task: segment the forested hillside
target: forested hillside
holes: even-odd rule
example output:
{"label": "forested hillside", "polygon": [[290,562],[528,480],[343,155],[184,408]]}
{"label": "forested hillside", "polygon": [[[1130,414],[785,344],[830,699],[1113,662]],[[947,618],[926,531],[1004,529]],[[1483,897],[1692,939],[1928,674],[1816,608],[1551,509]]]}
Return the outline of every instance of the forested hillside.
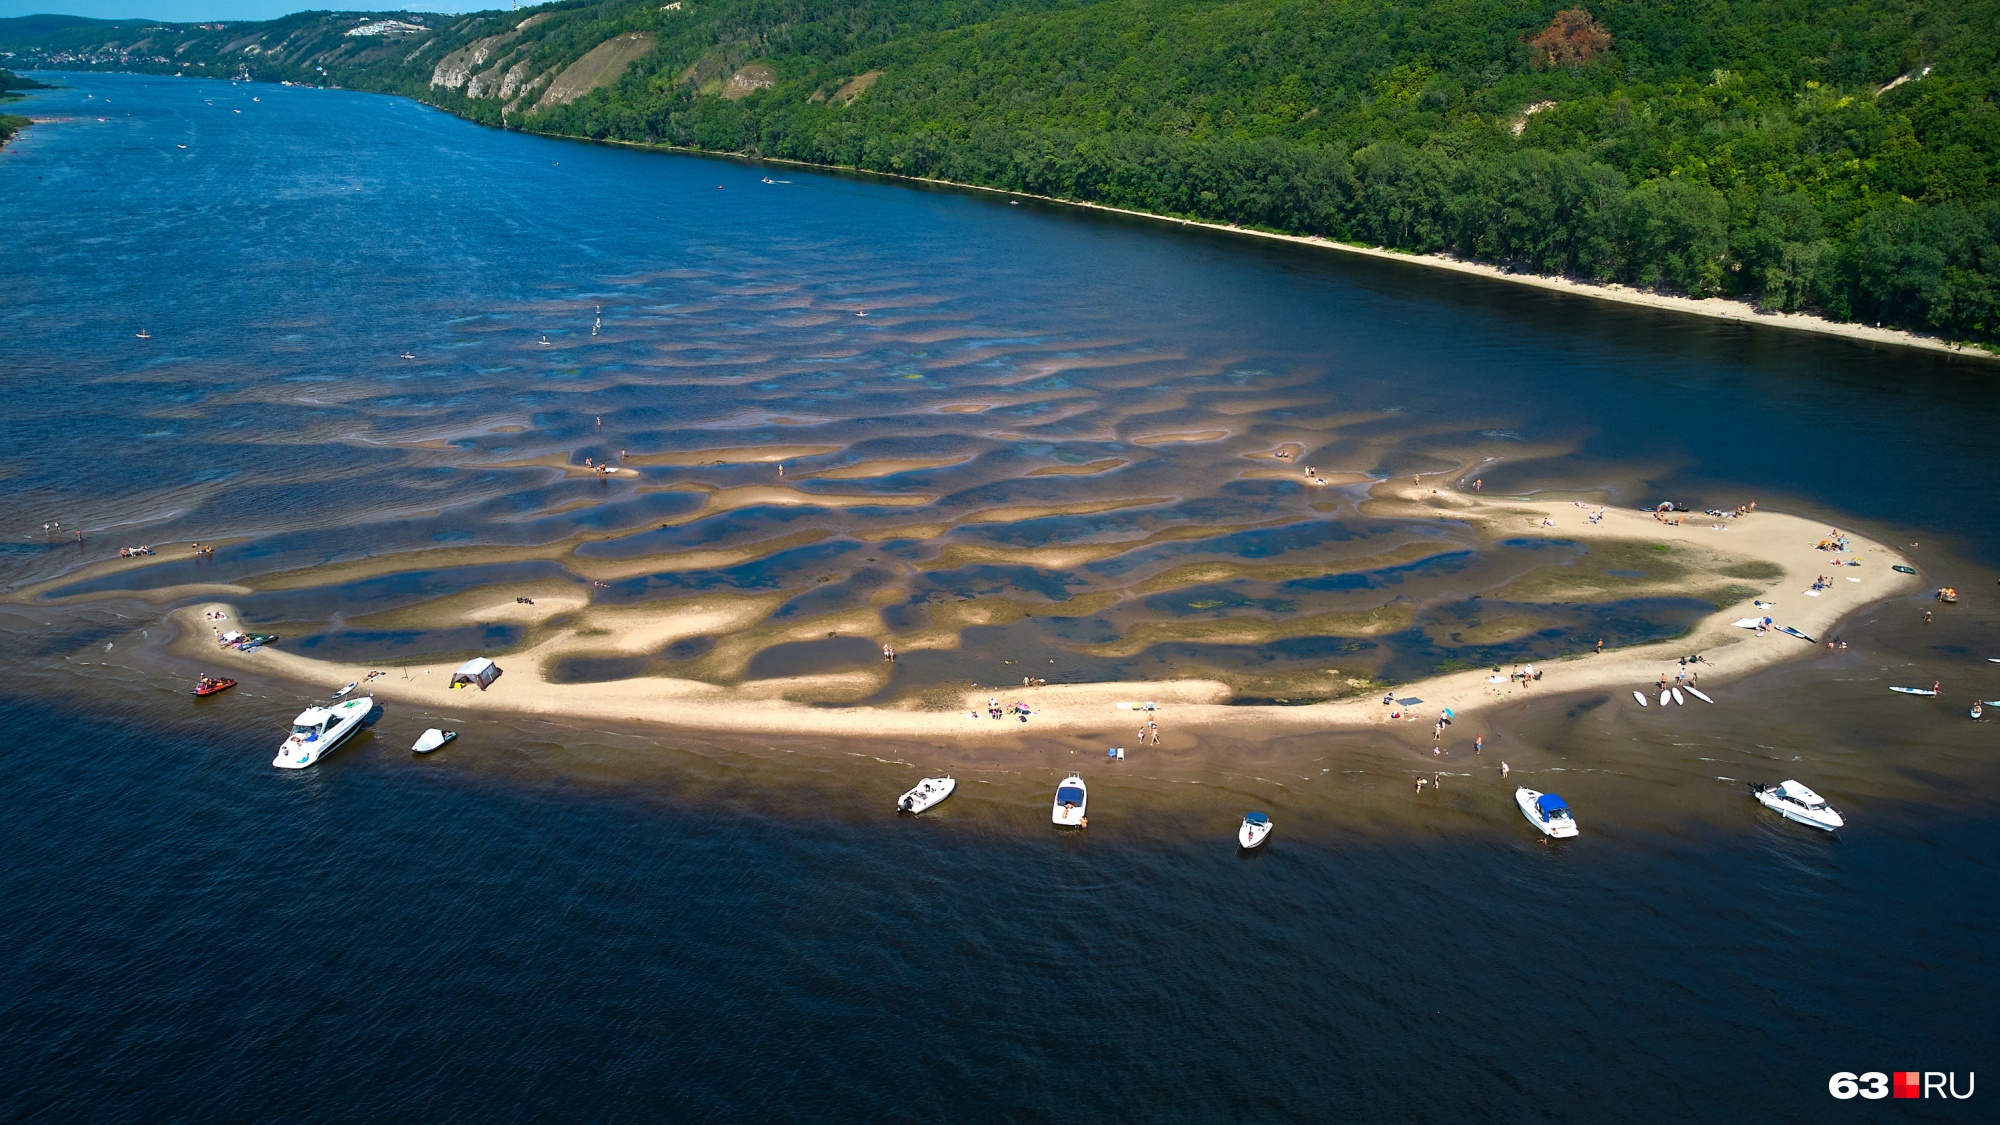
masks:
{"label": "forested hillside", "polygon": [[654,0],[585,2],[463,17],[308,13],[265,24],[175,25],[64,20],[0,20],[0,46],[19,65],[109,68],[321,82],[409,95],[481,121],[558,134],[697,147],[920,175],[1411,250],[1448,252],[1527,270],[1713,295],[1992,342],[2000,332],[2000,0],[1719,0],[1594,2],[1578,8],[1525,0]]}
{"label": "forested hillside", "polygon": [[[0,106],[20,99],[22,91],[39,88],[42,84],[15,74],[9,70],[0,67]],[[28,119],[0,111],[0,146],[4,146],[21,127],[29,123]]]}

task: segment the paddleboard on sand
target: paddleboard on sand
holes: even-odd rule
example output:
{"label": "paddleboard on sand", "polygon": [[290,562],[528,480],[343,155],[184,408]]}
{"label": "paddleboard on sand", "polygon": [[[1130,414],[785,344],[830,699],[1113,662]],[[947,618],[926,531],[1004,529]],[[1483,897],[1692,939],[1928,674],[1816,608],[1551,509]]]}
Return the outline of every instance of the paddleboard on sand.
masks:
{"label": "paddleboard on sand", "polygon": [[1913,575],[1917,573],[1915,569],[1907,566],[1899,565],[1893,565],[1892,569],[1898,572]]}
{"label": "paddleboard on sand", "polygon": [[1685,689],[1688,693],[1701,700],[1712,705],[1715,701],[1697,688],[1689,687]]}
{"label": "paddleboard on sand", "polygon": [[1681,689],[1673,688],[1672,694],[1677,705],[1685,706],[1685,699],[1682,694]]}
{"label": "paddleboard on sand", "polygon": [[1632,694],[1642,708],[1649,705],[1645,696],[1635,689]]}
{"label": "paddleboard on sand", "polygon": [[1783,632],[1811,643],[1817,643],[1815,639],[1789,626],[1778,627]]}
{"label": "paddleboard on sand", "polygon": [[332,694],[331,699],[336,701],[341,699],[352,692],[359,686],[357,682],[351,682],[343,688]]}
{"label": "paddleboard on sand", "polygon": [[1895,692],[1920,696],[1934,696],[1938,693],[1931,689],[1897,686],[1893,686],[1889,689]]}
{"label": "paddleboard on sand", "polygon": [[1664,689],[1659,693],[1658,702],[1663,707],[1667,705],[1670,699],[1670,691]]}

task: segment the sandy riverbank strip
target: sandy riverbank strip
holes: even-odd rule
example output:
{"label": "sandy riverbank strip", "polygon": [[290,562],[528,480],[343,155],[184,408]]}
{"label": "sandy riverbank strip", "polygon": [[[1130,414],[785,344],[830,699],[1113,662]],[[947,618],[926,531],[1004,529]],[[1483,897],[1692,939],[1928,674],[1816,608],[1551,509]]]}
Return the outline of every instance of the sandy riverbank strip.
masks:
{"label": "sandy riverbank strip", "polygon": [[[1751,583],[1759,592],[1704,618],[1688,635],[1669,641],[1543,662],[1543,680],[1527,686],[1484,669],[1431,678],[1393,691],[1400,704],[1385,706],[1378,697],[1296,706],[1235,706],[1221,681],[1190,680],[967,688],[950,711],[815,704],[796,700],[861,693],[880,683],[883,673],[852,672],[749,681],[733,687],[657,676],[588,683],[553,683],[548,668],[565,656],[650,650],[679,639],[728,634],[754,625],[769,608],[748,600],[625,613],[593,622],[588,638],[562,627],[526,650],[498,657],[506,674],[487,691],[447,689],[453,664],[398,666],[367,686],[382,703],[593,720],[622,720],[696,730],[858,737],[947,738],[1043,733],[1124,735],[1134,731],[1132,705],[1153,702],[1162,725],[1174,730],[1256,724],[1274,731],[1363,727],[1392,722],[1433,721],[1446,706],[1462,717],[1534,694],[1610,689],[1622,700],[1678,671],[1678,658],[1698,653],[1702,687],[1725,700],[1731,682],[1763,667],[1824,652],[1824,646],[1776,632],[1761,635],[1732,625],[1739,618],[1768,615],[1822,641],[1824,631],[1861,606],[1917,590],[1920,579],[1890,569],[1907,561],[1887,546],[1847,532],[1848,552],[1817,550],[1830,529],[1815,520],[1771,511],[1734,519],[1687,514],[1676,527],[1639,512],[1608,508],[1596,524],[1575,501],[1485,498],[1447,488],[1384,482],[1371,490],[1370,515],[1466,521],[1490,537],[1530,537],[1687,548],[1713,560],[1766,565],[1780,577]],[[176,650],[212,667],[271,674],[330,689],[365,678],[369,666],[315,660],[274,647],[250,653],[213,647],[211,610],[236,618],[233,606],[220,602],[179,610]],[[1030,724],[986,718],[986,700],[1025,701],[1034,711]],[[872,615],[860,613],[836,626],[841,634],[872,638]],[[1820,574],[1833,579],[1825,590],[1806,593]],[[1689,576],[1690,588],[1715,581],[1712,573]],[[505,614],[512,594],[494,590]],[[466,612],[483,620],[493,616],[472,605]]]}

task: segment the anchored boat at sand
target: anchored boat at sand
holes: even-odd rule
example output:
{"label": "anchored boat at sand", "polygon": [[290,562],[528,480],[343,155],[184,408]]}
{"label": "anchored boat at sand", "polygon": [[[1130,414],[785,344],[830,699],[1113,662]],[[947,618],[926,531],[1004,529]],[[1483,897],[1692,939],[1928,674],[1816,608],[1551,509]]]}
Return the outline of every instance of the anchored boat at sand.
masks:
{"label": "anchored boat at sand", "polygon": [[363,721],[374,708],[373,697],[364,696],[325,707],[309,707],[295,719],[292,731],[280,748],[273,766],[287,769],[302,769],[313,765],[342,744],[360,729]]}
{"label": "anchored boat at sand", "polygon": [[1079,775],[1071,774],[1058,785],[1052,808],[1052,821],[1056,826],[1071,827],[1087,827],[1087,786]]}
{"label": "anchored boat at sand", "polygon": [[1844,819],[1819,794],[1796,780],[1788,780],[1775,786],[1751,784],[1750,788],[1757,801],[1788,819],[1827,831],[1832,831],[1844,826]]}
{"label": "anchored boat at sand", "polygon": [[1268,814],[1256,811],[1247,812],[1239,828],[1238,838],[1240,847],[1246,850],[1257,848],[1264,843],[1272,830],[1272,823]]}
{"label": "anchored boat at sand", "polygon": [[1543,793],[1521,786],[1516,793],[1516,801],[1525,818],[1547,836],[1555,838],[1569,838],[1578,836],[1579,830],[1571,811],[1560,797],[1551,793]]}
{"label": "anchored boat at sand", "polygon": [[897,807],[899,812],[920,813],[938,804],[950,796],[955,789],[955,779],[948,776],[922,779],[917,785],[899,798]]}

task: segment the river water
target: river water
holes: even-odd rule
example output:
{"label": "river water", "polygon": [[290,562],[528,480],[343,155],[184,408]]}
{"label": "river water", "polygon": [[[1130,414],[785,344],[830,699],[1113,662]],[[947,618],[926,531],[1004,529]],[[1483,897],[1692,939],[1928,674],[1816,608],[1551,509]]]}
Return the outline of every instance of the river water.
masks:
{"label": "river water", "polygon": [[[1,583],[11,592],[71,574],[121,544],[174,545],[156,567],[81,575],[0,609],[1,834],[0,1115],[33,1119],[506,1117],[1298,1118],[1660,1121],[1702,1115],[1818,1116],[1835,1070],[1976,1070],[1991,1057],[1998,723],[1967,720],[1970,698],[2000,698],[1995,509],[1977,481],[2000,478],[2000,413],[1980,363],[1610,306],[1421,270],[975,194],[506,135],[390,98],[199,81],[69,74],[0,162],[11,244],[0,272]],[[529,582],[636,609],[718,594],[772,597],[776,622],[876,612],[892,637],[963,628],[957,647],[918,647],[861,694],[878,702],[962,681],[1211,674],[1249,698],[1305,695],[1328,666],[1373,682],[1671,635],[1711,608],[1698,592],[1567,603],[1520,594],[1539,575],[1604,559],[1375,518],[1267,454],[1291,442],[1324,473],[1480,472],[1489,492],[1793,509],[1904,544],[1932,581],[1968,594],[1925,626],[1921,598],[1883,603],[1841,625],[1850,647],[1729,684],[1715,708],[1638,713],[1607,694],[1549,697],[1492,718],[1487,755],[1439,759],[1389,736],[1217,734],[1095,770],[1089,838],[1053,836],[1042,816],[1050,784],[1088,750],[1028,734],[1000,750],[650,733],[591,723],[463,722],[461,744],[425,760],[400,748],[433,717],[393,714],[313,771],[270,770],[271,743],[308,691],[267,677],[192,708],[161,615],[229,582],[246,619],[315,654],[394,663],[522,644],[521,629],[416,622],[431,600]],[[751,680],[875,668],[858,638],[771,643],[725,670],[715,640],[559,669],[577,680],[666,672]],[[1851,820],[1837,840],[1771,818],[1742,787],[1792,775],[1820,788]],[[1515,814],[1495,759],[1578,807],[1584,838],[1548,847]],[[955,769],[960,794],[920,822],[882,815],[916,774]],[[1280,825],[1263,854],[1238,856],[1232,826],[1252,806]],[[782,446],[798,503],[768,503],[776,465],[725,451]],[[648,569],[650,556],[737,550],[741,562]],[[1913,1119],[1969,1119],[1978,1100],[1896,1108]],[[638,466],[616,482],[565,471],[587,457]],[[1885,687],[1942,679],[1947,699],[1918,702]],[[1445,791],[1412,800],[1411,778],[1437,772]]]}

